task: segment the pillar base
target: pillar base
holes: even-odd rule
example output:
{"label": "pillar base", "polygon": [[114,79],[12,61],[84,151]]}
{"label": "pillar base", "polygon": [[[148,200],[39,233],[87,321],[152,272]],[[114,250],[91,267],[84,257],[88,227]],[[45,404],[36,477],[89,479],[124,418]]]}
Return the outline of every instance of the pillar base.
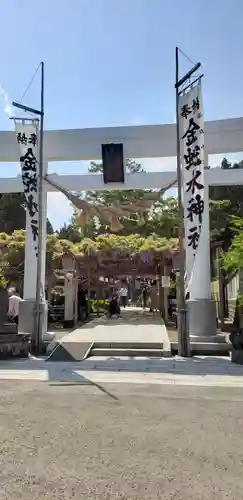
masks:
{"label": "pillar base", "polygon": [[[33,334],[35,326],[36,306],[36,300],[24,300],[20,302],[19,318],[18,333]],[[43,341],[47,333],[48,306],[46,301],[40,304],[40,329],[41,333],[40,337],[41,341]]]}
{"label": "pillar base", "polygon": [[211,299],[191,299],[187,301],[188,309],[189,333],[191,340],[195,341],[214,342],[217,334],[216,307],[215,301]]}

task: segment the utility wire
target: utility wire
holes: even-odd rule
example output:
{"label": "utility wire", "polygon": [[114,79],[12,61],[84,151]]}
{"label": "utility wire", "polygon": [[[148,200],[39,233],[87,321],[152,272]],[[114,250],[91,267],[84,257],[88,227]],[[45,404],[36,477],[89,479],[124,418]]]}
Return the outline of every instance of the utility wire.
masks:
{"label": "utility wire", "polygon": [[20,100],[20,102],[21,104],[25,96],[29,90],[39,70],[41,65],[41,62],[38,66],[31,79],[22,96]]}
{"label": "utility wire", "polygon": [[[182,56],[188,60],[194,67],[196,64],[193,60],[189,58],[190,57],[186,55],[188,54],[185,54],[179,47],[178,49]],[[195,77],[199,77],[197,75],[197,72],[196,72],[193,78]]]}
{"label": "utility wire", "polygon": [[179,48],[178,49],[182,56],[183,55],[194,67],[196,63],[192,60]]}

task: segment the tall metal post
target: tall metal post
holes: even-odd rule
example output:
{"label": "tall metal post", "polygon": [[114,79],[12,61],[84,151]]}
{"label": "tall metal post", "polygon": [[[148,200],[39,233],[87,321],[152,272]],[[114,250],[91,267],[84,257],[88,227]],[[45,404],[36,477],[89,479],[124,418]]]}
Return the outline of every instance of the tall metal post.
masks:
{"label": "tall metal post", "polygon": [[22,104],[14,101],[12,105],[17,108],[21,109],[32,114],[40,116],[39,145],[39,162],[38,185],[38,206],[39,210],[38,217],[38,245],[37,268],[36,291],[36,308],[35,315],[34,330],[32,333],[32,351],[39,354],[41,349],[40,335],[41,317],[41,310],[40,306],[41,302],[41,289],[42,267],[43,237],[43,196],[44,178],[43,155],[44,118],[44,61],[40,63],[41,70],[41,89],[40,110]]}
{"label": "tall metal post", "polygon": [[179,90],[178,86],[179,78],[179,58],[178,47],[176,47],[176,119],[177,147],[177,171],[178,193],[179,228],[179,267],[178,286],[179,290],[178,305],[178,311],[179,315],[178,322],[178,352],[180,356],[187,357],[189,353],[189,337],[187,329],[186,314],[185,285],[185,259],[184,236],[184,209],[182,197],[182,185],[181,162],[180,139],[180,129],[179,122],[180,118],[179,101]]}
{"label": "tall metal post", "polygon": [[33,337],[33,350],[37,353],[35,354],[40,354],[41,345],[41,341],[40,337],[41,333],[41,310],[40,306],[41,302],[41,290],[42,268],[43,235],[43,197],[44,181],[43,158],[43,147],[44,125],[44,62],[41,62],[41,94],[40,121],[39,144],[39,165],[38,188],[38,204],[39,208],[38,229],[38,247],[37,268],[36,291],[36,331]]}
{"label": "tall metal post", "polygon": [[181,163],[180,138],[180,114],[179,103],[180,87],[200,68],[201,64],[197,63],[185,76],[179,79],[179,50],[176,46],[175,58],[176,66],[175,84],[176,94],[176,125],[177,147],[177,171],[178,193],[178,203],[179,225],[179,264],[178,287],[179,294],[178,301],[178,349],[179,355],[186,357],[190,356],[189,334],[188,330],[187,313],[185,293],[185,284],[186,256],[184,244],[184,209],[182,197],[182,190],[183,184],[182,180]]}

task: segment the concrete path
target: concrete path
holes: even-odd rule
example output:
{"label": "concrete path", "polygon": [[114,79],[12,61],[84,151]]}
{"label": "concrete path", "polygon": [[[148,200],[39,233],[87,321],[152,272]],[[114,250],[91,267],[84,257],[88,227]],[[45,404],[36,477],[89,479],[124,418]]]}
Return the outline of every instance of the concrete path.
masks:
{"label": "concrete path", "polygon": [[170,352],[170,343],[167,330],[160,315],[144,312],[142,308],[132,307],[127,307],[126,309],[122,309],[120,318],[116,318],[109,319],[105,317],[98,318],[80,328],[78,328],[62,338],[59,344],[51,356],[52,361],[70,361],[74,360],[79,361],[83,359],[87,354],[92,346],[98,347],[102,345],[118,346],[131,344],[139,346],[146,345],[152,349],[155,346],[160,346],[162,351]]}
{"label": "concrete path", "polygon": [[243,388],[207,387],[195,387],[171,385],[135,385],[129,384],[73,383],[3,380],[0,384],[1,416],[1,436],[0,443],[1,465],[0,479],[1,485],[0,500],[242,500],[243,482],[242,466],[243,462],[243,437],[242,432]]}
{"label": "concrete path", "polygon": [[243,388],[243,366],[232,364],[229,358],[223,357],[198,357],[184,359],[179,357],[163,359],[146,359],[138,358],[125,360],[92,358],[79,362],[49,362],[33,359],[0,363],[0,380],[21,380],[53,382],[76,384],[98,385],[104,383],[160,385],[194,386],[217,387],[230,387]]}

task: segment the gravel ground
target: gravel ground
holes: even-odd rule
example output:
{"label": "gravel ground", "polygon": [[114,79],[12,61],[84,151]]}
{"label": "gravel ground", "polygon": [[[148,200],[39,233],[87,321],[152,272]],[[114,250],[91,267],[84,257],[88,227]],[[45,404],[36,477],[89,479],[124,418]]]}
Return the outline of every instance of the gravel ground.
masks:
{"label": "gravel ground", "polygon": [[68,499],[93,500],[164,499],[183,500],[242,499],[243,483],[242,467],[243,463],[243,391],[238,389],[174,387],[170,386],[139,386],[120,384],[101,387],[94,385],[85,386],[73,384],[0,381],[0,424],[1,428],[0,447],[0,500]]}

